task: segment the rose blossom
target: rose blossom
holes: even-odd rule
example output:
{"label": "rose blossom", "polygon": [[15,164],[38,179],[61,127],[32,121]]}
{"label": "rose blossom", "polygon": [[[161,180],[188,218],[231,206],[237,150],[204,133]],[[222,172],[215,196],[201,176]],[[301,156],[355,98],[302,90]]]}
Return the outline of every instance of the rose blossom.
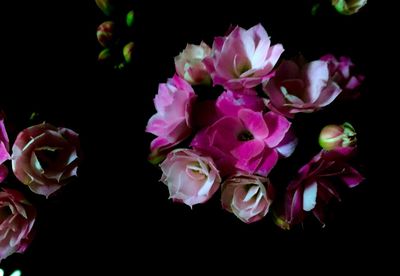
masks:
{"label": "rose blossom", "polygon": [[146,131],[158,136],[151,144],[152,158],[156,158],[171,147],[177,144],[189,136],[191,132],[191,112],[193,101],[195,100],[196,96],[191,86],[184,80],[177,76],[175,76],[167,82],[159,85],[159,89],[154,101],[157,112],[150,118],[146,128]]}
{"label": "rose blossom", "polygon": [[281,44],[271,46],[271,42],[266,31],[260,23],[248,30],[238,27],[234,28],[230,34],[225,37],[218,37],[214,40],[211,57],[206,58],[204,62],[211,75],[214,85],[218,84],[223,85],[226,89],[236,91],[246,88],[251,88],[256,86],[268,78],[275,64],[284,50]]}
{"label": "rose blossom", "polygon": [[199,84],[204,83],[206,84],[210,82],[210,76],[203,62],[203,60],[211,54],[211,49],[206,43],[203,42],[199,45],[187,44],[186,48],[177,56],[175,58],[175,66],[177,74],[191,84]]}
{"label": "rose blossom", "polygon": [[78,161],[79,141],[78,134],[71,130],[66,128],[57,128],[47,123],[43,123],[28,128],[19,133],[13,146],[12,151],[12,168],[16,177],[23,183],[27,185],[33,192],[43,195],[47,197],[59,189],[68,182],[69,178],[77,174]]}
{"label": "rose blossom", "polygon": [[0,192],[0,261],[14,253],[23,253],[26,249],[31,241],[32,231],[31,232],[36,216],[36,212],[34,207],[25,199],[21,193],[15,190],[3,188]]}
{"label": "rose blossom", "polygon": [[272,186],[267,178],[253,175],[238,174],[227,179],[222,185],[222,190],[221,199],[223,208],[230,212],[234,213],[239,219],[246,223],[250,223],[255,222],[263,218],[267,214],[273,198],[274,191]]}
{"label": "rose blossom", "polygon": [[331,103],[339,94],[341,90],[337,83],[331,80],[328,68],[328,63],[320,60],[311,62],[301,67],[293,61],[285,61],[281,63],[277,69],[275,76],[264,84],[263,89],[269,97],[269,100],[265,100],[267,106],[272,110],[278,112],[287,117],[293,118],[295,113],[304,112],[308,113],[313,112]]}
{"label": "rose blossom", "polygon": [[8,171],[7,167],[3,164],[6,161],[10,159],[9,148],[9,140],[5,126],[4,121],[4,116],[1,112],[0,115],[0,183],[7,177]]}
{"label": "rose blossom", "polygon": [[163,173],[161,181],[168,186],[170,197],[176,202],[181,202],[186,204],[191,207],[196,204],[205,202],[216,192],[220,185],[221,179],[212,159],[208,157],[200,155],[195,151],[187,149],[176,149],[168,154],[164,162],[160,166]]}

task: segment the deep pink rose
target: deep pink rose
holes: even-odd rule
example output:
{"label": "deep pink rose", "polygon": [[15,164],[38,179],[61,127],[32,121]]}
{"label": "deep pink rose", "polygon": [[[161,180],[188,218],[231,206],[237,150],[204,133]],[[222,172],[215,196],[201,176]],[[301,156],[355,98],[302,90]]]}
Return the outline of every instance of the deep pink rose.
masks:
{"label": "deep pink rose", "polygon": [[184,203],[191,207],[196,204],[203,203],[209,199],[219,188],[221,180],[218,170],[216,168],[212,159],[208,157],[200,155],[195,151],[187,149],[176,149],[168,154],[166,159],[160,166],[163,173],[161,181],[168,186],[170,197],[175,202],[179,202]]}
{"label": "deep pink rose", "polygon": [[360,94],[357,90],[360,86],[365,78],[363,75],[358,74],[354,74],[353,69],[354,69],[354,65],[349,57],[341,56],[338,61],[333,55],[329,54],[320,58],[320,60],[328,62],[328,66],[330,77],[334,81],[342,88],[343,92],[341,96],[349,98],[356,98],[360,96]]}
{"label": "deep pink rose", "polygon": [[1,112],[0,115],[0,183],[7,177],[8,171],[7,167],[3,164],[6,161],[10,159],[9,148],[9,140],[6,129],[4,123],[4,116]]}
{"label": "deep pink rose", "polygon": [[78,167],[79,141],[78,134],[71,130],[66,128],[57,128],[47,123],[43,123],[28,128],[19,133],[13,146],[12,151],[12,168],[16,177],[23,183],[27,185],[35,193],[43,195],[47,197],[59,189],[69,181],[72,176],[76,176]]}
{"label": "deep pink rose", "polygon": [[146,131],[158,136],[151,144],[152,157],[155,158],[171,148],[189,136],[192,130],[191,125],[191,112],[193,101],[195,100],[196,96],[192,88],[189,83],[177,76],[175,76],[167,82],[159,85],[159,89],[154,101],[157,113],[151,117],[147,125]]}
{"label": "deep pink rose", "polygon": [[253,175],[238,174],[227,179],[223,184],[221,198],[223,208],[230,212],[234,213],[239,219],[246,223],[250,223],[255,222],[263,218],[268,212],[274,196],[274,189],[267,178]]}
{"label": "deep pink rose", "polygon": [[200,45],[187,44],[186,48],[177,56],[175,58],[175,66],[177,74],[191,84],[210,84],[210,76],[203,62],[203,60],[211,54],[211,49],[206,43],[202,42]]}
{"label": "deep pink rose", "polygon": [[225,37],[216,37],[213,44],[211,57],[205,59],[204,62],[211,75],[214,85],[218,84],[223,85],[226,89],[236,91],[254,87],[258,85],[268,78],[273,68],[284,50],[281,44],[271,46],[271,42],[266,31],[261,24],[259,24],[247,30],[237,26],[230,34]]}
{"label": "deep pink rose", "polygon": [[331,103],[339,94],[341,90],[337,83],[330,79],[330,76],[327,62],[318,60],[308,63],[301,67],[292,61],[283,61],[279,66],[274,77],[265,83],[263,88],[270,99],[265,101],[268,108],[290,118],[294,117],[295,113],[304,112],[308,113],[313,112]]}
{"label": "deep pink rose", "polygon": [[279,220],[284,221],[284,225],[290,226],[296,224],[301,223],[310,212],[323,224],[325,223],[326,206],[330,203],[332,199],[340,200],[338,189],[340,185],[352,188],[356,186],[364,180],[363,176],[356,170],[348,164],[348,158],[354,153],[354,148],[339,148],[329,151],[322,151],[317,155],[307,164],[300,169],[296,178],[288,185],[285,197],[284,209]]}
{"label": "deep pink rose", "polygon": [[[242,109],[238,111],[236,116],[225,116],[218,120],[212,125],[198,133],[193,140],[191,144],[194,148],[212,157],[221,173],[225,175],[233,174],[237,171],[242,171],[251,174],[258,174],[266,176],[275,165],[278,159],[278,153],[283,141],[287,144],[291,142],[285,139],[291,124],[285,117],[273,112],[269,112],[265,114],[248,109]],[[293,151],[293,148],[288,147],[284,150],[289,150]],[[291,155],[287,151],[284,156]]]}
{"label": "deep pink rose", "polygon": [[32,236],[32,228],[34,224],[36,216],[35,208],[26,200],[20,192],[10,189],[3,189],[0,193],[0,261],[15,253],[23,253],[30,243]]}

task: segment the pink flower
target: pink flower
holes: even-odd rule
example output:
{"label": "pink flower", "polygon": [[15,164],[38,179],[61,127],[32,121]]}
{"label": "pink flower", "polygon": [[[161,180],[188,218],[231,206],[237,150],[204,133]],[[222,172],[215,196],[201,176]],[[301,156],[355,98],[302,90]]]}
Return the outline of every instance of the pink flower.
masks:
{"label": "pink flower", "polygon": [[283,61],[277,69],[275,77],[266,82],[263,89],[270,98],[265,101],[267,106],[272,110],[278,112],[287,117],[292,118],[295,113],[304,112],[313,112],[329,104],[338,96],[341,91],[340,87],[333,81],[330,78],[328,67],[328,63],[323,61],[314,61],[304,65],[300,68],[294,61]]}
{"label": "pink flower", "polygon": [[205,59],[204,62],[210,73],[213,80],[214,85],[218,84],[223,85],[226,89],[237,91],[246,88],[251,88],[256,86],[267,79],[277,61],[284,50],[281,44],[270,46],[271,43],[267,33],[260,23],[250,29],[246,30],[240,27],[236,27],[228,36],[215,38],[213,45],[211,57]]}
{"label": "pink flower", "polygon": [[210,83],[210,76],[203,62],[203,60],[211,54],[211,49],[206,43],[203,42],[199,45],[187,44],[186,48],[177,56],[175,58],[175,66],[177,74],[191,84],[205,84]]}
{"label": "pink flower", "polygon": [[[191,144],[194,148],[212,157],[221,171],[223,175],[234,174],[237,170],[253,174],[267,175],[275,165],[278,159],[278,154],[280,147],[284,148],[283,141],[287,144],[291,142],[284,139],[287,134],[290,127],[290,122],[284,117],[273,112],[269,112],[265,114],[248,109],[242,109],[238,111],[236,116],[224,116],[212,125],[198,133],[193,140]],[[287,147],[283,155],[290,155],[294,148]]]}
{"label": "pink flower", "polygon": [[332,199],[340,200],[338,189],[340,184],[351,188],[356,186],[365,179],[361,174],[347,163],[347,159],[353,152],[353,148],[339,148],[329,151],[322,151],[317,155],[307,164],[300,169],[296,178],[288,186],[284,205],[284,213],[279,219],[286,222],[287,226],[297,224],[302,222],[308,213],[312,212],[317,219],[323,224],[325,223],[325,209]]}
{"label": "pink flower", "polygon": [[78,164],[79,140],[78,134],[71,130],[66,128],[57,128],[49,124],[44,123],[27,128],[19,133],[13,146],[12,151],[12,168],[16,177],[23,183],[27,185],[35,193],[43,195],[47,197],[65,185],[72,176],[76,176]]}
{"label": "pink flower", "polygon": [[273,186],[272,186],[267,178],[253,175],[238,174],[227,179],[223,184],[221,198],[223,208],[230,212],[234,213],[239,219],[246,223],[250,223],[255,222],[261,219],[266,215],[273,200],[274,192]]}
{"label": "pink flower", "polygon": [[177,76],[175,76],[167,82],[159,85],[159,89],[154,101],[157,113],[151,117],[147,125],[146,131],[158,136],[151,144],[152,158],[156,158],[186,138],[191,134],[191,108],[196,96],[191,86],[184,80]]}
{"label": "pink flower", "polygon": [[15,253],[23,253],[30,243],[32,236],[32,228],[34,224],[36,216],[35,208],[24,198],[22,194],[17,191],[9,189],[3,189],[0,193],[0,261]]}
{"label": "pink flower", "polygon": [[4,123],[4,116],[1,112],[0,115],[0,183],[4,181],[8,174],[8,170],[6,166],[2,163],[10,159],[9,148],[9,140],[6,129]]}
{"label": "pink flower", "polygon": [[354,91],[359,88],[365,78],[363,75],[355,75],[353,72],[354,65],[349,57],[341,56],[338,61],[333,55],[329,54],[320,58],[320,60],[328,62],[328,66],[329,72],[331,79],[337,83],[342,89],[344,93],[340,94],[343,96],[347,96],[349,98],[356,98],[360,95],[358,91]]}
{"label": "pink flower", "polygon": [[186,204],[191,207],[196,204],[205,202],[217,191],[220,185],[221,179],[212,159],[208,157],[199,155],[199,154],[192,150],[186,149],[176,149],[168,154],[166,159],[160,166],[163,173],[161,181],[168,186],[170,197],[175,202],[181,202]]}
{"label": "pink flower", "polygon": [[249,91],[245,94],[235,93],[229,90],[222,93],[218,98],[216,102],[217,109],[222,116],[237,116],[239,110],[245,108],[250,109],[254,111],[259,112],[263,111],[264,107],[265,107],[262,98],[258,97],[255,91]]}

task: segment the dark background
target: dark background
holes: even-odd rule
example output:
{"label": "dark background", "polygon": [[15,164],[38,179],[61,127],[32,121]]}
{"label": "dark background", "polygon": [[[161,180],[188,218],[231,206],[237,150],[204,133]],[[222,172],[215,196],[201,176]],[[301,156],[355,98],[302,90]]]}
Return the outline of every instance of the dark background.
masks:
{"label": "dark background", "polygon": [[[1,23],[3,27],[1,108],[6,112],[10,140],[14,139],[19,131],[33,123],[29,118],[32,112],[40,113],[35,122],[46,121],[56,125],[69,127],[80,133],[84,154],[79,177],[48,200],[31,193],[10,175],[6,184],[22,191],[38,208],[35,239],[25,254],[16,254],[3,261],[0,265],[8,271],[19,268],[24,275],[80,275],[102,271],[104,275],[132,274],[144,268],[147,274],[159,270],[175,273],[211,272],[211,266],[225,270],[254,269],[286,271],[291,268],[313,270],[315,266],[322,266],[321,272],[348,266],[356,269],[376,264],[374,260],[380,251],[373,248],[381,243],[391,222],[385,218],[387,210],[377,185],[387,188],[388,183],[375,173],[376,163],[372,147],[376,137],[370,123],[375,74],[370,72],[373,46],[370,28],[373,7],[368,5],[357,15],[341,16],[328,4],[322,6],[317,16],[311,16],[312,1],[209,1],[194,2],[168,1],[131,1],[136,15],[132,36],[135,45],[133,64],[122,72],[97,63],[97,55],[101,49],[96,40],[96,27],[107,19],[92,1],[55,1],[5,5]],[[214,36],[223,35],[231,24],[248,28],[260,22],[264,25],[273,43],[283,43],[285,50],[283,57],[289,58],[301,52],[310,61],[327,53],[350,56],[360,72],[367,76],[360,101],[346,105],[335,104],[315,116],[300,116],[299,125],[301,144],[294,160],[285,163],[291,173],[318,152],[318,146],[314,141],[323,125],[349,120],[359,133],[360,160],[358,169],[368,178],[365,182],[345,194],[333,220],[323,229],[312,223],[287,233],[275,227],[269,217],[257,223],[246,225],[230,214],[222,210],[217,196],[208,203],[190,208],[169,202],[167,187],[158,182],[161,172],[146,161],[152,136],[144,133],[147,121],[155,111],[152,102],[159,84],[174,74],[173,58],[189,43],[199,44],[202,39],[211,46]]]}

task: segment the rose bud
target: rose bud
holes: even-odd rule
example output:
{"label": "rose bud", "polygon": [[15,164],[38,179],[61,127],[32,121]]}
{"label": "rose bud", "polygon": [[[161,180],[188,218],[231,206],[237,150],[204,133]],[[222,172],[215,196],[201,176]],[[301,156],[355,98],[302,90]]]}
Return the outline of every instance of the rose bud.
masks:
{"label": "rose bud", "polygon": [[48,196],[56,191],[66,184],[71,177],[77,175],[79,143],[79,139],[78,134],[71,130],[66,128],[57,128],[47,123],[43,123],[28,128],[19,133],[13,146],[12,151],[12,168],[15,175],[19,180],[30,188],[35,193]]}
{"label": "rose bud", "polygon": [[367,5],[367,0],[332,0],[332,4],[336,9],[339,13],[346,15],[351,15],[358,12],[366,3]]}
{"label": "rose bud", "polygon": [[124,46],[123,51],[123,55],[126,62],[126,63],[130,63],[132,60],[132,55],[134,46],[134,42],[130,42]]}
{"label": "rose bud", "polygon": [[114,22],[110,21],[106,21],[99,25],[99,26],[97,30],[97,38],[99,43],[104,47],[105,47],[110,44],[113,39],[113,35],[115,27],[115,26]]}
{"label": "rose bud", "polygon": [[356,133],[352,125],[348,123],[344,123],[343,125],[328,125],[324,127],[321,131],[319,138],[319,143],[321,147],[325,150],[330,150],[335,149],[341,147],[353,147],[356,143]]}
{"label": "rose bud", "polygon": [[32,228],[34,224],[36,216],[36,210],[24,197],[21,193],[15,190],[3,188],[0,192],[0,261],[15,253],[22,253],[27,249],[32,237]]}

